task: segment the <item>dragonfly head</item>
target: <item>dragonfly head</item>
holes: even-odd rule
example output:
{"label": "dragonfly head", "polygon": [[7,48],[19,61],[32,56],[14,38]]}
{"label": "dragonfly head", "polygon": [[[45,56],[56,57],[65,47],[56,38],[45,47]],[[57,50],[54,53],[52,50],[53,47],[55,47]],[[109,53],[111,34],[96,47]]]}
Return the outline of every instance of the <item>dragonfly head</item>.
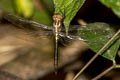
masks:
{"label": "dragonfly head", "polygon": [[54,33],[58,35],[59,31],[60,33],[62,22],[61,24],[61,20],[64,18],[62,16],[58,14],[54,14],[53,17],[54,23],[53,21]]}
{"label": "dragonfly head", "polygon": [[62,16],[58,14],[54,14],[53,16],[53,20],[56,21],[56,20],[60,21],[64,18]]}

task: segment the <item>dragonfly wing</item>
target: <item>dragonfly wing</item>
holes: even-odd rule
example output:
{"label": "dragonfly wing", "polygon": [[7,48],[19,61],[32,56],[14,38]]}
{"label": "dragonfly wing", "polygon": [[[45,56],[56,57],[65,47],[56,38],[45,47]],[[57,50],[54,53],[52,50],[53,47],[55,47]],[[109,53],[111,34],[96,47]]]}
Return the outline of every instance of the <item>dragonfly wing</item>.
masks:
{"label": "dragonfly wing", "polygon": [[[17,41],[19,41],[19,43],[24,45],[24,44],[32,46],[41,45],[39,46],[44,46],[48,44],[50,42],[51,42],[53,36],[51,31],[37,30],[33,29],[29,29],[25,27],[21,28],[17,26],[12,25],[10,26],[2,27],[0,28],[6,29],[6,30],[11,37],[12,37]],[[3,30],[3,33],[5,33],[5,30]]]}
{"label": "dragonfly wing", "polygon": [[66,37],[66,34],[65,33],[61,33],[58,35],[62,38],[60,38],[60,42],[63,46],[71,48],[75,48],[79,46],[75,45],[77,46],[70,46],[74,43],[77,42],[78,44],[82,41],[83,43],[84,39],[82,39],[79,35],[78,37],[77,31],[74,31],[78,28],[72,30],[75,30],[71,33],[70,31],[69,33]]}
{"label": "dragonfly wing", "polygon": [[28,43],[29,44],[35,44],[33,45],[39,44],[40,46],[44,46],[50,43],[52,39],[53,35],[52,36],[52,32],[48,31],[49,32],[45,32],[40,30],[41,31],[37,30],[38,31],[33,30],[29,30],[19,29],[20,33],[21,32],[19,35],[15,35],[15,37],[24,41]]}
{"label": "dragonfly wing", "polygon": [[[87,26],[75,25],[71,25],[69,28],[69,33],[75,32],[79,29],[77,28],[83,27],[87,27]],[[62,27],[61,32],[65,32],[66,31],[65,27]]]}

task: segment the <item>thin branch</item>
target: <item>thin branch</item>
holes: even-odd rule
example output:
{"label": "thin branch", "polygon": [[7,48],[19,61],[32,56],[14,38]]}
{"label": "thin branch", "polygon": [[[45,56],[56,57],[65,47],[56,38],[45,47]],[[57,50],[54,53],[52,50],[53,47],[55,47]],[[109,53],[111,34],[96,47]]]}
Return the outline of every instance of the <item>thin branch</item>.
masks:
{"label": "thin branch", "polygon": [[114,69],[115,66],[113,65],[100,74],[92,79],[93,80],[98,80],[100,78],[113,69]]}
{"label": "thin branch", "polygon": [[76,80],[83,71],[95,60],[97,56],[101,54],[102,52],[112,41],[120,32],[120,29],[119,29],[108,42],[95,54],[88,62],[77,74],[73,79],[74,80]]}
{"label": "thin branch", "polygon": [[[52,34],[53,28],[53,27],[41,24],[37,22],[30,20],[25,19],[21,17],[15,15],[11,13],[9,13],[5,11],[3,11],[3,18],[16,26],[20,28],[28,29],[33,31],[36,30],[34,31],[38,30],[36,31],[44,30],[46,35],[46,32],[50,31]],[[66,36],[65,32],[65,28],[63,26],[61,31],[63,32],[60,32],[59,36],[65,38],[65,37],[71,40],[84,40],[82,39],[78,36],[73,35],[75,34]],[[83,27],[79,25],[71,25],[73,26],[69,28],[69,31],[73,31],[73,30],[77,32],[77,30],[79,27]]]}
{"label": "thin branch", "polygon": [[[11,23],[17,26],[22,27],[22,26],[25,27],[31,27],[35,29],[41,29],[48,30],[52,31],[53,29],[53,27],[51,26],[44,25],[37,22],[31,20],[25,19],[12,13],[7,12],[2,9],[1,9],[3,16],[3,18],[7,20]],[[72,25],[69,29],[69,31],[77,30],[78,28],[83,27],[85,26],[76,25]],[[65,28],[63,26],[61,31],[65,32]]]}
{"label": "thin branch", "polygon": [[52,30],[52,27],[45,25],[39,23],[34,21],[25,19],[21,17],[15,15],[11,13],[5,12],[4,10],[4,13],[3,18],[7,20],[11,23],[21,28],[24,28],[22,27],[35,30],[39,29],[48,30]]}
{"label": "thin branch", "polygon": [[113,59],[113,65],[101,73],[97,76],[92,79],[93,80],[97,80],[106,74],[110,71],[115,68],[116,64],[116,63]]}

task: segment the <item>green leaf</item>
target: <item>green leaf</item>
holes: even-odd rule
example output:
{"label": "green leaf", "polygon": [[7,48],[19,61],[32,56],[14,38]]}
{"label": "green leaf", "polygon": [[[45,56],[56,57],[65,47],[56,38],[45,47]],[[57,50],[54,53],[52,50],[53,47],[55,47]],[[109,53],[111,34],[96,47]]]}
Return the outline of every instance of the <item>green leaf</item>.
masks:
{"label": "green leaf", "polygon": [[108,59],[113,60],[115,60],[116,56],[117,53],[120,46],[120,39],[119,39],[113,43],[102,55],[103,56]]}
{"label": "green leaf", "polygon": [[[104,23],[91,23],[93,24],[88,24],[88,26],[86,27],[82,27],[78,29],[78,33],[81,38],[85,40],[85,41],[88,45],[88,47],[92,50],[97,53],[104,45],[115,33],[117,31],[109,25]],[[102,56],[110,60],[113,60],[116,54],[117,49],[120,47],[117,46],[120,46],[120,44],[117,43],[119,42],[118,40],[115,44],[114,42],[120,37],[120,36],[116,37],[111,43],[111,44],[108,45],[107,48],[106,48],[101,52],[103,53]],[[105,50],[109,49],[108,50],[108,51]],[[111,51],[114,50],[116,51]],[[114,49],[115,47],[116,49]],[[113,44],[114,43],[114,46]],[[108,52],[110,53],[107,53]]]}
{"label": "green leaf", "polygon": [[78,11],[82,6],[85,1],[86,0],[53,0],[55,7],[55,13],[59,14],[64,17],[63,23],[66,29],[67,34],[68,33],[69,25],[71,21]]}
{"label": "green leaf", "polygon": [[114,13],[120,18],[120,0],[101,0],[99,1],[108,7],[111,8]]}

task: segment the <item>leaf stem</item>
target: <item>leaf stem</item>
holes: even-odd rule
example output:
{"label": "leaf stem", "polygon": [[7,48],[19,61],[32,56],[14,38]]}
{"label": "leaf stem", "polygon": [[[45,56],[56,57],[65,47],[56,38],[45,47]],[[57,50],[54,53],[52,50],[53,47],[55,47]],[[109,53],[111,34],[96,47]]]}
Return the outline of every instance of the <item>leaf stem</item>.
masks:
{"label": "leaf stem", "polygon": [[104,49],[111,43],[109,42],[113,42],[112,41],[120,32],[120,28],[112,37],[100,50],[91,58],[88,62],[76,75],[73,79],[74,80],[76,80],[83,71],[95,60],[97,56],[101,54]]}

